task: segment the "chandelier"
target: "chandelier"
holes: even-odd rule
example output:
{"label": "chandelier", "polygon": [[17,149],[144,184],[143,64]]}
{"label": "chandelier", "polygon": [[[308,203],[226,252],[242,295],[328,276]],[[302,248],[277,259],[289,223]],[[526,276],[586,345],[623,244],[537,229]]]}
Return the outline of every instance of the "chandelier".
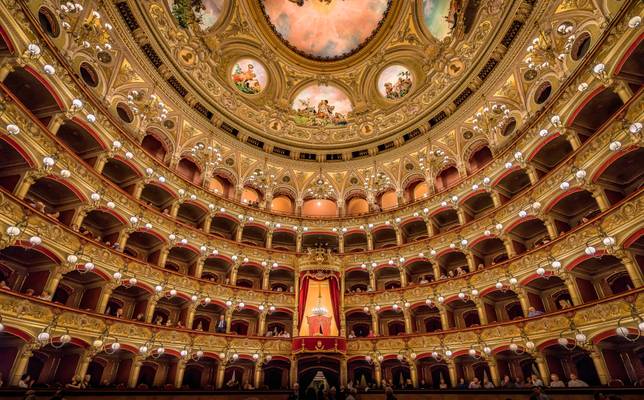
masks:
{"label": "chandelier", "polygon": [[200,349],[194,351],[194,342],[195,338],[191,336],[190,340],[190,344],[185,346],[179,353],[182,359],[188,361],[199,361],[204,355],[204,351]]}
{"label": "chandelier", "polygon": [[383,191],[391,187],[392,183],[391,178],[387,174],[382,171],[378,171],[377,165],[374,161],[373,169],[364,182],[364,188],[370,195],[374,195]]}
{"label": "chandelier", "polygon": [[108,325],[103,331],[99,337],[92,342],[92,346],[90,350],[93,356],[99,353],[103,352],[109,355],[116,353],[120,348],[121,346],[116,337],[110,337],[109,332],[110,326]]}
{"label": "chandelier", "polygon": [[332,184],[326,181],[323,176],[321,167],[319,173],[319,174],[312,187],[309,187],[306,192],[306,196],[319,200],[327,199],[335,197],[335,192]]}
{"label": "chandelier", "polygon": [[270,171],[267,162],[266,157],[262,168],[256,168],[248,178],[251,184],[259,189],[265,193],[270,193],[274,187],[276,183],[276,176]]}
{"label": "chandelier", "polygon": [[239,359],[239,355],[237,351],[232,347],[228,343],[225,348],[219,353],[219,357],[221,361],[224,365],[227,365],[236,361]]}
{"label": "chandelier", "polygon": [[318,287],[318,298],[316,306],[312,308],[312,314],[316,316],[326,316],[328,313],[328,309],[322,305],[321,287]]}
{"label": "chandelier", "polygon": [[214,146],[210,145],[206,146],[203,142],[198,142],[191,149],[191,155],[195,158],[201,161],[205,166],[213,168],[220,164],[223,159],[221,153],[221,149],[219,145]]}
{"label": "chandelier", "polygon": [[[558,344],[562,347],[569,351],[572,351],[578,347],[582,349],[586,349],[591,344],[588,340],[587,336],[581,331],[577,328],[573,320],[574,314],[570,314],[566,316],[569,322],[569,328],[560,332],[558,340]],[[567,337],[569,336],[575,337],[572,341]]]}
{"label": "chandelier", "polygon": [[556,28],[556,36],[553,34],[552,29],[539,29],[538,33],[526,50],[528,54],[525,61],[532,77],[536,77],[537,73],[548,68],[552,68],[562,77],[565,71],[563,65],[567,54],[571,53],[576,37],[574,34],[574,26],[569,22],[563,22]]}
{"label": "chandelier", "polygon": [[148,94],[143,90],[139,91],[137,90],[133,90],[128,93],[127,102],[134,114],[139,116],[143,122],[147,120],[154,122],[161,122],[165,120],[169,111],[165,105],[156,94]]}
{"label": "chandelier", "polygon": [[60,313],[56,313],[53,317],[52,321],[37,335],[32,345],[34,349],[39,349],[48,345],[51,345],[53,348],[58,349],[62,348],[65,344],[70,343],[72,339],[67,328],[64,329],[64,333],[57,339],[59,340],[54,340],[53,332],[57,329],[58,325],[58,320],[60,316]]}
{"label": "chandelier", "polygon": [[156,340],[156,336],[158,332],[154,331],[149,340],[147,340],[144,344],[139,347],[139,354],[144,357],[151,357],[154,359],[158,359],[165,354],[165,348],[162,343],[161,343]]}
{"label": "chandelier", "polygon": [[77,3],[67,2],[60,5],[59,12],[63,29],[70,34],[77,43],[84,48],[93,51],[98,59],[103,62],[108,62],[112,59],[109,53],[112,49],[110,41],[110,35],[113,28],[110,23],[102,21],[102,17],[98,11],[94,10],[88,15],[86,19],[79,23],[80,17],[83,10],[83,6]]}
{"label": "chandelier", "polygon": [[510,118],[510,110],[505,104],[491,103],[486,102],[485,106],[473,116],[473,130],[477,133],[483,133],[493,138],[495,134],[501,134],[502,130],[506,125],[507,122]]}
{"label": "chandelier", "polygon": [[[618,320],[617,324],[617,328],[615,330],[617,335],[631,342],[637,342],[640,338],[644,332],[644,318],[641,313],[639,313],[636,307],[635,302],[636,298],[633,296],[628,296],[624,299],[629,307],[630,317],[622,317]],[[623,325],[624,321],[629,318],[632,319],[636,324],[636,333],[631,333],[631,329]]]}

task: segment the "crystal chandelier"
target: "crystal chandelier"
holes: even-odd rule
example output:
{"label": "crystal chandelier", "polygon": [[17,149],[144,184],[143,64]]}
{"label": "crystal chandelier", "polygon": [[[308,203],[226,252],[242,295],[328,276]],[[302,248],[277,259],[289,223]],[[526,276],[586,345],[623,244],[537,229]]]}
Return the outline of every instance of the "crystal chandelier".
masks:
{"label": "crystal chandelier", "polygon": [[564,72],[563,64],[567,54],[571,53],[576,37],[574,34],[574,26],[569,22],[563,22],[556,28],[556,35],[553,35],[552,29],[540,29],[538,33],[526,50],[528,54],[524,61],[534,78],[538,72],[550,68],[562,76]]}
{"label": "crystal chandelier", "polygon": [[333,198],[335,197],[335,192],[332,185],[324,179],[321,168],[320,167],[319,176],[315,181],[312,187],[309,187],[306,192],[306,196],[319,200]]}
{"label": "crystal chandelier", "polygon": [[495,134],[501,134],[506,125],[507,122],[510,118],[510,110],[505,104],[491,103],[486,102],[485,106],[473,116],[473,130],[477,133],[483,133],[489,136],[494,137]]}
{"label": "crystal chandelier", "polygon": [[266,157],[262,168],[256,168],[248,178],[250,183],[265,193],[271,192],[276,183],[275,178],[277,177],[269,169]]}
{"label": "crystal chandelier", "polygon": [[84,20],[80,21],[81,15],[84,9],[82,5],[78,3],[67,2],[61,5],[59,9],[59,14],[62,21],[62,28],[71,35],[76,42],[86,49],[93,51],[98,59],[103,62],[109,62],[111,59],[112,46],[110,42],[110,35],[113,28],[111,24],[107,22],[103,22],[101,14],[95,10],[91,11],[89,15]]}
{"label": "crystal chandelier", "polygon": [[165,120],[169,111],[163,102],[154,94],[147,95],[145,91],[132,90],[128,94],[127,98],[128,100],[128,104],[131,108],[132,112],[140,117],[142,121],[148,120],[154,122],[161,122]]}
{"label": "crystal chandelier", "polygon": [[372,195],[376,195],[376,194],[386,190],[392,186],[392,182],[390,177],[382,171],[378,171],[376,163],[374,161],[373,169],[370,175],[365,179],[364,184],[365,191]]}
{"label": "crystal chandelier", "polygon": [[319,286],[318,294],[318,298],[316,306],[312,308],[312,314],[316,316],[326,316],[328,313],[328,309],[322,305],[322,302],[321,289]]}

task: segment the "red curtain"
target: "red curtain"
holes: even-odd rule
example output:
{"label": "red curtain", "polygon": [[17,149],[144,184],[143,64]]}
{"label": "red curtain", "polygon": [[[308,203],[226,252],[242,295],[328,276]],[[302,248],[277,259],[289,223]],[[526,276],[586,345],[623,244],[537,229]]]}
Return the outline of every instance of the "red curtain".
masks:
{"label": "red curtain", "polygon": [[300,290],[298,302],[298,326],[301,326],[303,319],[308,291],[309,285],[309,280],[310,280],[309,276],[303,276],[300,283]]}
{"label": "red curtain", "polygon": [[338,335],[341,329],[340,316],[340,293],[339,284],[337,276],[330,277],[330,292],[335,319],[336,324],[338,331]]}

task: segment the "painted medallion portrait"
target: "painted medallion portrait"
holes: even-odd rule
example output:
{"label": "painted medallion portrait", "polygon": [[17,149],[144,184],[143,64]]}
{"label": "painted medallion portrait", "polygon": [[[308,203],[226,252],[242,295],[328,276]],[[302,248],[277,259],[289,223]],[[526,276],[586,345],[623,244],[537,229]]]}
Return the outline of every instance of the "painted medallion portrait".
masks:
{"label": "painted medallion portrait", "polygon": [[405,67],[401,65],[393,65],[384,69],[380,74],[378,81],[378,90],[382,96],[390,100],[394,100],[401,99],[409,93],[412,87],[412,81],[413,83],[411,72]]}
{"label": "painted medallion portrait", "polygon": [[331,86],[310,85],[301,90],[294,99],[292,106],[294,113],[294,119],[297,124],[312,126],[340,126],[347,125],[349,116],[352,110],[351,102],[347,95],[337,87]]}
{"label": "painted medallion portrait", "polygon": [[258,61],[252,58],[242,58],[235,63],[232,68],[231,75],[232,82],[237,89],[243,93],[251,95],[258,94],[264,90],[268,81],[268,76],[265,67]]}

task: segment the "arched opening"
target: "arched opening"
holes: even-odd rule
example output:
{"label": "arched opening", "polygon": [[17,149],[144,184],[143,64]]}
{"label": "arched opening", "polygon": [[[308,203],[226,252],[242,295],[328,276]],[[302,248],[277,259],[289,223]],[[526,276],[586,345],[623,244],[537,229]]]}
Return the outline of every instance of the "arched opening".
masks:
{"label": "arched opening", "polygon": [[84,127],[78,123],[67,119],[59,128],[56,133],[57,137],[61,139],[71,150],[75,154],[84,161],[90,165],[94,166],[95,162],[104,149],[104,146]]}
{"label": "arched opening", "polygon": [[133,232],[129,235],[124,248],[124,252],[144,262],[148,262],[154,264],[158,262],[161,248],[164,242],[157,236],[146,230],[142,230]]}
{"label": "arched opening", "polygon": [[488,212],[494,209],[494,202],[491,193],[484,191],[479,192],[479,193],[472,195],[466,199],[462,203],[463,209],[467,216],[470,220],[479,218]]}
{"label": "arched opening", "polygon": [[510,321],[515,319],[524,317],[519,299],[517,293],[505,287],[500,290],[493,290],[482,297],[482,301],[483,307],[488,323]]}
{"label": "arched opening", "polygon": [[432,214],[430,218],[435,230],[436,230],[440,233],[443,233],[453,229],[459,226],[459,221],[458,214],[456,209],[450,208],[443,208]]}
{"label": "arched opening", "polygon": [[644,181],[644,171],[640,167],[642,158],[644,160],[644,151],[641,147],[626,153],[609,164],[601,173],[595,181],[602,186],[611,205],[615,204],[636,191],[640,189]]}
{"label": "arched opening", "polygon": [[141,145],[146,152],[151,156],[155,158],[160,162],[164,163],[168,152],[167,146],[163,142],[157,138],[156,134],[151,133],[147,133],[142,140]]}
{"label": "arched opening", "polygon": [[265,247],[267,232],[267,230],[265,226],[254,224],[248,224],[244,226],[242,234],[242,243],[254,246]]}
{"label": "arched opening", "polygon": [[189,201],[184,201],[179,207],[177,213],[177,220],[187,225],[191,226],[195,228],[201,228],[204,222],[209,216],[207,210],[203,208],[195,202]]}
{"label": "arched opening", "polygon": [[46,126],[54,115],[63,112],[59,103],[52,93],[36,76],[26,69],[18,68],[8,74],[3,83],[12,94],[38,119]]}
{"label": "arched opening", "polygon": [[234,192],[233,188],[234,186],[229,179],[221,175],[214,174],[210,180],[209,186],[209,190],[226,198],[230,198]]}
{"label": "arched opening", "polygon": [[562,162],[573,150],[569,140],[564,137],[566,136],[558,135],[556,137],[548,141],[544,146],[540,147],[538,151],[531,159],[532,164],[542,175],[550,171]]}
{"label": "arched opening", "polygon": [[644,60],[644,41],[640,41],[637,46],[623,63],[617,74],[618,78],[626,81],[635,94],[644,83]]}
{"label": "arched opening", "polygon": [[346,314],[346,323],[348,335],[348,339],[373,336],[372,325],[372,318],[370,313],[359,310],[355,310]]}
{"label": "arched opening", "polygon": [[397,242],[397,237],[395,229],[391,225],[387,226],[380,227],[372,231],[373,245],[373,250],[391,247],[395,247],[398,243]]}
{"label": "arched opening", "polygon": [[135,187],[139,180],[140,176],[134,168],[126,162],[117,158],[109,158],[106,162],[101,172],[103,176],[128,193],[133,195]]}
{"label": "arched opening", "polygon": [[486,144],[471,154],[468,160],[468,171],[470,174],[476,171],[481,169],[494,159],[491,150]]}
{"label": "arched opening", "polygon": [[571,351],[557,344],[553,344],[541,350],[541,352],[546,360],[548,368],[551,374],[557,374],[561,380],[568,381],[573,374],[581,380],[592,386],[600,386],[600,380],[590,355],[579,347],[577,347]]}
{"label": "arched opening", "polygon": [[339,249],[339,240],[338,236],[334,233],[326,232],[318,232],[314,233],[304,233],[302,240],[302,247],[304,250],[309,249],[318,249],[320,248],[329,250],[333,252],[337,253]]}
{"label": "arched opening", "polygon": [[212,282],[215,282],[227,284],[229,283],[229,274],[231,270],[232,266],[232,262],[230,260],[220,257],[209,256],[204,262],[204,266],[203,269],[202,278],[206,279]]}
{"label": "arched opening", "polygon": [[356,216],[369,213],[369,205],[366,199],[359,197],[353,197],[346,201],[346,210],[345,212],[347,216]]}
{"label": "arched opening", "polygon": [[123,221],[110,212],[100,209],[96,209],[88,212],[84,218],[78,231],[86,237],[103,242],[108,246],[113,246],[115,249],[118,244],[120,233],[125,226]]}
{"label": "arched opening", "polygon": [[308,199],[304,200],[301,211],[301,216],[322,217],[334,217],[338,215],[337,203],[333,200],[327,199]]}
{"label": "arched opening", "polygon": [[402,243],[409,243],[419,241],[429,238],[426,224],[421,218],[415,218],[410,220],[404,221],[400,224],[400,229],[402,236]]}
{"label": "arched opening", "polygon": [[188,158],[183,157],[179,160],[176,171],[179,176],[187,180],[196,185],[201,185],[201,170],[197,164],[193,161]]}
{"label": "arched opening", "polygon": [[435,181],[435,185],[436,191],[442,191],[456,184],[459,180],[460,176],[457,167],[451,166],[444,169],[436,176]]}
{"label": "arched opening", "polygon": [[239,223],[236,219],[225,214],[217,214],[212,218],[210,228],[210,233],[223,238],[231,240],[234,240]]}
{"label": "arched opening", "polygon": [[[344,277],[345,281],[345,285],[347,293],[361,293],[369,290],[370,283],[369,276],[369,272],[365,269],[354,269],[346,272]],[[375,290],[375,287],[370,289]]]}
{"label": "arched opening", "polygon": [[495,263],[509,259],[503,241],[496,237],[488,237],[476,242],[472,247],[472,251],[477,268],[488,267]]}
{"label": "arched opening", "polygon": [[416,284],[425,284],[434,281],[437,277],[434,276],[434,271],[432,263],[425,259],[418,259],[411,262],[405,266],[405,270],[410,274],[410,282]]}
{"label": "arched opening", "polygon": [[545,225],[544,222],[536,218],[529,218],[531,219],[526,219],[513,227],[508,233],[508,237],[512,244],[512,247],[516,254],[521,254],[536,247],[546,244],[550,242],[550,238]]}
{"label": "arched opening", "polygon": [[579,225],[587,222],[600,212],[597,202],[593,197],[591,193],[585,190],[581,190],[572,192],[564,197],[559,199],[548,211],[548,216],[554,218],[555,226],[559,234],[564,233]]}
{"label": "arched opening", "polygon": [[522,169],[516,169],[503,177],[500,181],[496,184],[494,189],[502,196],[506,199],[512,198],[531,184],[530,179],[527,173]]}
{"label": "arched opening", "polygon": [[[595,257],[589,258],[575,265],[572,270],[576,285],[584,303],[596,300],[603,294],[608,294],[612,295],[629,290],[635,287],[630,279],[626,270],[620,259],[610,255],[605,255],[601,257]],[[617,289],[617,292],[612,291]]]}
{"label": "arched opening", "polygon": [[368,241],[366,233],[363,231],[352,231],[347,233],[343,236],[344,240],[344,253],[357,252],[362,252],[367,251],[368,247]]}
{"label": "arched opening", "polygon": [[287,230],[282,229],[274,231],[272,239],[272,249],[278,250],[289,251],[295,251],[296,247],[296,234],[291,230]]}
{"label": "arched opening", "polygon": [[412,322],[413,326],[412,329],[413,333],[429,333],[441,331],[443,329],[441,321],[440,313],[436,305],[432,303],[431,305],[423,304],[413,307],[411,311],[412,313]]}
{"label": "arched opening", "polygon": [[260,192],[254,188],[246,186],[243,190],[241,196],[241,202],[248,205],[252,207],[258,207],[262,197]]}
{"label": "arched opening", "polygon": [[289,197],[285,195],[279,195],[275,196],[271,202],[271,211],[278,213],[289,215],[294,213],[294,201]]}
{"label": "arched opening", "polygon": [[405,363],[401,363],[398,359],[388,359],[383,361],[381,365],[382,371],[382,377],[392,384],[394,388],[399,389],[407,388],[411,386],[411,374],[409,366]]}
{"label": "arched opening", "polygon": [[389,190],[378,195],[376,201],[379,206],[380,210],[385,210],[394,208],[398,206],[398,198],[397,193],[393,190]]}
{"label": "arched opening", "polygon": [[453,277],[468,272],[468,264],[467,259],[464,253],[460,251],[451,251],[439,256],[438,261],[441,273],[440,279],[444,279],[448,277]]}
{"label": "arched opening", "polygon": [[78,194],[68,186],[53,178],[46,177],[37,180],[30,188],[25,197],[27,200],[34,204],[36,208],[43,211],[50,217],[56,219],[64,225],[71,226],[77,213],[82,201]]}
{"label": "arched opening", "polygon": [[[547,275],[537,278],[525,283],[527,303],[528,306],[539,312],[552,312],[562,308],[564,304],[566,308],[572,306],[572,301],[567,289],[566,285],[560,277],[551,275]],[[531,310],[527,310],[529,314]]]}
{"label": "arched opening", "polygon": [[289,380],[290,362],[285,360],[280,359],[278,360],[274,359],[264,365],[264,378],[263,385],[258,389],[269,390],[285,390],[289,388]]}
{"label": "arched opening", "polygon": [[[163,267],[166,269],[171,270],[185,274],[194,275],[196,268],[196,264],[200,255],[198,251],[191,247],[178,245],[171,248],[170,249],[167,256],[166,263]],[[178,267],[178,271],[174,268]]]}
{"label": "arched opening", "polygon": [[140,196],[140,199],[150,206],[155,208],[165,214],[169,214],[174,198],[173,194],[167,188],[155,183],[149,183],[144,186]]}
{"label": "arched opening", "polygon": [[579,135],[581,141],[584,142],[591,136],[605,123],[622,107],[623,103],[618,94],[611,88],[607,88],[595,95],[585,104],[581,110],[579,110],[571,124],[571,128]]}
{"label": "arched opening", "polygon": [[0,153],[2,156],[0,159],[0,186],[9,192],[13,192],[21,178],[31,167],[31,162],[20,152],[18,147],[4,138],[0,136]]}

